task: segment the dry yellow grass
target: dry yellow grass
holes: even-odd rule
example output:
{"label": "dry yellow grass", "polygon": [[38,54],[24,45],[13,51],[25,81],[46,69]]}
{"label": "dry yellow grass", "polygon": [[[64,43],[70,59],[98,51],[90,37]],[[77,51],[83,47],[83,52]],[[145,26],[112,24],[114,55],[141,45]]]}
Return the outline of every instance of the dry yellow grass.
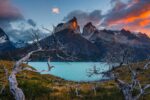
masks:
{"label": "dry yellow grass", "polygon": [[[17,75],[18,83],[19,81],[19,87],[24,91],[27,100],[111,100],[123,100],[123,97],[120,91],[116,86],[115,82],[114,81],[100,82],[97,83],[98,87],[97,90],[97,94],[95,95],[93,90],[92,89],[95,83],[80,83],[80,87],[79,92],[80,96],[76,96],[75,92],[75,88],[78,83],[64,80],[58,77],[57,77],[50,75],[42,75],[38,73],[27,71],[23,71]],[[9,88],[7,80],[6,81],[4,77],[4,71],[2,66],[0,66],[0,78],[2,79],[3,77],[3,80],[1,80],[0,81],[4,81],[5,80],[6,88],[3,94],[1,95],[0,96],[0,100],[12,100],[13,97],[9,91]],[[129,77],[128,69],[125,67],[121,68],[116,69],[116,72],[119,72],[121,76],[120,78],[124,80],[129,81],[130,78]],[[140,73],[141,75],[139,78],[144,85],[144,83],[148,83],[150,82],[150,78],[146,78],[149,76],[150,76],[150,70],[146,70],[144,73]],[[13,62],[9,61],[0,61],[0,65],[3,65],[11,72],[13,64]],[[145,95],[147,96],[143,97],[143,100],[150,100],[150,96],[149,95]],[[143,66],[144,62],[137,64],[140,68]],[[22,66],[26,66],[28,65],[24,65]],[[132,66],[136,68],[138,67]],[[1,84],[0,87],[1,89]]]}

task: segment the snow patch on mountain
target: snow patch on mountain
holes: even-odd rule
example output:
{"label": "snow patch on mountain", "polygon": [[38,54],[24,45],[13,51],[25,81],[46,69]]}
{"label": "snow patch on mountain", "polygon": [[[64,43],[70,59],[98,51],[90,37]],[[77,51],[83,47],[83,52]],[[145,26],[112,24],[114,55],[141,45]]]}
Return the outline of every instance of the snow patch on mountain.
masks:
{"label": "snow patch on mountain", "polygon": [[7,42],[7,38],[5,34],[4,36],[1,36],[0,39],[0,44]]}

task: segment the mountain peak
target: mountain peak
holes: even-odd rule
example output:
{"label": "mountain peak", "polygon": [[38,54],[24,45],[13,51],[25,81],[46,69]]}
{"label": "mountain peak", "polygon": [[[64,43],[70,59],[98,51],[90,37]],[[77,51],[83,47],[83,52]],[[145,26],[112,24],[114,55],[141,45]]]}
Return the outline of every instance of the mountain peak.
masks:
{"label": "mountain peak", "polygon": [[68,21],[68,23],[75,22],[77,23],[77,19],[78,18],[74,17],[72,19]]}
{"label": "mountain peak", "polygon": [[132,33],[130,31],[123,28],[122,30],[121,28],[121,32]]}
{"label": "mountain peak", "polygon": [[55,33],[61,31],[65,29],[69,29],[74,31],[74,33],[78,33],[79,35],[80,31],[80,28],[78,24],[77,19],[78,18],[74,17],[72,19],[65,23],[62,23],[58,24],[56,28],[55,29]]}
{"label": "mountain peak", "polygon": [[80,33],[80,29],[78,24],[77,19],[78,18],[74,17],[69,21],[66,23],[69,25],[67,25],[69,29],[71,29],[76,33]]}
{"label": "mountain peak", "polygon": [[89,22],[84,26],[86,27],[90,26],[95,27],[92,23],[93,22]]}
{"label": "mountain peak", "polygon": [[97,30],[95,26],[90,22],[86,24],[83,29],[83,34],[82,35],[86,38],[88,39],[94,32],[95,34],[96,29]]}

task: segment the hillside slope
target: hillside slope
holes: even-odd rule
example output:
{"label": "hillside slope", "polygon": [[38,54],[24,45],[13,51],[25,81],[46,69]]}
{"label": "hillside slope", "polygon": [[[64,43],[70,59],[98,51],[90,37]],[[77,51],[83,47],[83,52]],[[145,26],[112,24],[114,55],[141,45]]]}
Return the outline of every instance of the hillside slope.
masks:
{"label": "hillside slope", "polygon": [[[24,71],[17,76],[17,78],[19,82],[19,88],[20,86],[23,90],[26,96],[26,100],[50,100],[111,100],[124,100],[120,91],[116,86],[115,82],[110,80],[111,81],[102,82],[82,83],[78,83],[64,80],[60,78],[50,75],[42,75],[38,73],[28,71]],[[9,93],[8,83],[5,77],[4,78],[5,74],[2,66],[0,66],[0,90],[3,84],[7,85],[5,91],[1,94],[0,95],[1,100],[14,100],[11,98],[13,98],[10,92]],[[120,73],[121,77],[120,78],[124,80],[129,81],[128,71],[125,66],[124,68],[119,68],[115,70]],[[150,69],[143,73],[139,78],[143,85],[145,83],[150,83],[150,80],[147,78],[145,77],[149,76],[150,70]],[[0,61],[0,65],[3,64],[5,65],[8,70],[9,68],[9,72],[11,71],[13,62],[5,61]],[[150,99],[150,95],[145,95],[139,100],[148,100]],[[92,88],[94,87],[96,83],[97,85],[97,93],[95,94]],[[75,91],[77,86],[79,89],[79,95],[81,96],[76,96],[76,95]],[[137,64],[139,69],[140,68],[142,68],[142,66],[146,63],[144,62]],[[137,68],[137,67],[133,67],[136,68]]]}

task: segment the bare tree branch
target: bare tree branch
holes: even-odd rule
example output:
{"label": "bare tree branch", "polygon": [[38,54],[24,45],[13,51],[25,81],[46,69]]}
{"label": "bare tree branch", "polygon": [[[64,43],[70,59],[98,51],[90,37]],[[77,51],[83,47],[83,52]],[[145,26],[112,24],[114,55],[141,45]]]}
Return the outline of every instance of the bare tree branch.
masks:
{"label": "bare tree branch", "polygon": [[37,34],[35,33],[32,34],[36,37],[35,38],[38,49],[31,51],[28,53],[14,64],[13,69],[10,75],[9,74],[8,82],[9,80],[9,85],[11,93],[12,93],[16,100],[25,100],[25,96],[23,91],[18,86],[17,77],[16,79],[16,74],[22,71],[23,71],[23,69],[21,65],[22,64],[25,62],[29,62],[28,61],[32,54],[37,53],[35,52],[43,51],[42,48],[39,43],[39,39]]}
{"label": "bare tree branch", "polygon": [[[89,70],[88,74],[89,72],[90,74],[88,75],[92,76],[90,75],[95,75],[104,74],[104,76],[109,76],[110,79],[114,79],[117,84],[123,95],[125,100],[139,100],[139,98],[143,95],[147,94],[146,90],[150,88],[150,84],[144,84],[146,85],[142,87],[141,83],[140,82],[137,77],[140,74],[136,71],[138,70],[133,69],[130,63],[133,61],[132,52],[132,50],[128,49],[119,49],[120,52],[115,52],[113,51],[108,53],[106,59],[107,63],[112,66],[109,71],[100,73],[98,72],[97,72],[96,68],[93,68],[93,70]],[[125,67],[129,69],[131,81],[129,82],[124,81],[119,78],[120,74],[115,71],[115,69],[118,68],[124,67],[122,66],[125,65]],[[141,93],[136,94],[138,95],[133,96],[133,94],[131,94],[135,91],[133,90],[137,90]],[[148,67],[150,64],[150,62],[148,62],[144,67],[144,69],[148,69]],[[118,66],[116,68],[114,66]],[[119,48],[114,48],[117,49]],[[117,63],[119,64],[116,64]]]}
{"label": "bare tree branch", "polygon": [[95,67],[97,66],[95,65],[94,64],[93,68],[88,70],[87,73],[89,77],[94,76],[92,75],[97,75],[101,74],[100,69]]}
{"label": "bare tree branch", "polygon": [[146,65],[145,63],[144,69],[149,69],[150,63],[149,61]]}
{"label": "bare tree branch", "polygon": [[47,62],[48,68],[47,70],[38,71],[29,67],[22,68],[24,69],[22,70],[26,70],[34,72],[42,73],[43,72],[47,72],[51,71],[52,68],[54,68],[54,66],[51,66],[50,63],[50,57]]}

